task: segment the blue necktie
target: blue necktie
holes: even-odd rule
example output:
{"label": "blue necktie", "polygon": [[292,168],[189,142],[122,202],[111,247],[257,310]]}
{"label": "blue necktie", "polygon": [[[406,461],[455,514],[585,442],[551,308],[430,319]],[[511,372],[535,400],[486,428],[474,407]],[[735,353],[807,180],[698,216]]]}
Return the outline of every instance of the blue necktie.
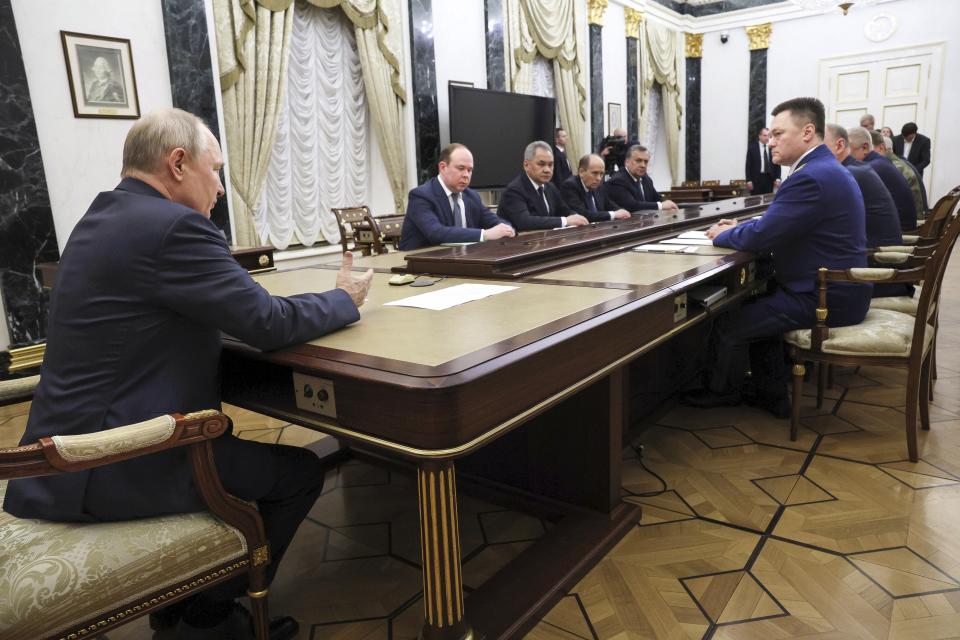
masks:
{"label": "blue necktie", "polygon": [[588,207],[588,211],[592,213],[597,213],[598,211],[593,190],[588,190],[587,195],[588,195],[587,200]]}
{"label": "blue necktie", "polygon": [[450,196],[451,200],[451,207],[455,226],[466,227],[465,217],[461,215],[460,209],[458,205],[459,193],[453,191]]}

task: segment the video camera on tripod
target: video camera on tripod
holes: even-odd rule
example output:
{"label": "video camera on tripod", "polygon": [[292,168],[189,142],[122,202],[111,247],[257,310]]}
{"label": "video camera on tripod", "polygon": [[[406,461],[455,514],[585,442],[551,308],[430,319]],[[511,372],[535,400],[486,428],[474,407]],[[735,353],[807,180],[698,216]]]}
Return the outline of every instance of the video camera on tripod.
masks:
{"label": "video camera on tripod", "polygon": [[[601,154],[605,162],[605,172],[612,175],[617,169],[622,169],[624,165],[627,147],[627,141],[623,138],[611,135],[604,138],[601,142],[600,146]],[[605,155],[602,154],[602,150],[609,148],[609,152]]]}

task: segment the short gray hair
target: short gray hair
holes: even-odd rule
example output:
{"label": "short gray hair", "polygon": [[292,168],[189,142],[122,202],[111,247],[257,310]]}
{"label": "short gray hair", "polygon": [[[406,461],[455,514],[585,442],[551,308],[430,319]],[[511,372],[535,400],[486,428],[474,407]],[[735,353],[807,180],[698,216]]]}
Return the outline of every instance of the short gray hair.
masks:
{"label": "short gray hair", "polygon": [[532,160],[537,150],[541,149],[551,154],[552,155],[553,151],[552,147],[547,143],[541,140],[537,140],[527,145],[524,152],[524,160],[527,161]]}
{"label": "short gray hair", "polygon": [[847,130],[839,124],[829,123],[825,125],[825,127],[832,137],[838,139],[842,139],[845,143],[848,148],[850,143],[850,142]]}
{"label": "short gray hair", "polygon": [[888,150],[892,152],[893,148],[893,144],[892,139],[888,136],[882,136],[883,141],[886,148]]}
{"label": "short gray hair", "polygon": [[868,144],[872,147],[873,146],[870,133],[866,128],[857,126],[859,127],[852,127],[848,132],[848,138],[852,147],[859,147],[864,144]]}
{"label": "short gray hair", "polygon": [[206,147],[205,133],[209,131],[203,120],[192,114],[177,108],[162,108],[146,114],[133,125],[127,135],[123,150],[123,165],[121,175],[126,176],[135,172],[152,173],[158,170],[164,159],[175,148],[183,148],[190,157],[198,157]]}

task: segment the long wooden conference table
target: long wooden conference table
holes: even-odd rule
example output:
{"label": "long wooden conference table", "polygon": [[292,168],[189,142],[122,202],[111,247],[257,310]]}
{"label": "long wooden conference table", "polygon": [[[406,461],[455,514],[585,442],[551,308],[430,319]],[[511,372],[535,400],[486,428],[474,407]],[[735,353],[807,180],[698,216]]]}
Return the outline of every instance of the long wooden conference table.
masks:
{"label": "long wooden conference table", "polygon": [[[355,269],[375,268],[372,286],[359,323],[299,346],[263,353],[227,337],[222,361],[223,397],[228,402],[333,435],[354,450],[417,469],[424,607],[423,638],[514,638],[531,628],[639,519],[640,506],[620,500],[620,459],[629,413],[630,363],[705,319],[704,310],[686,302],[686,291],[705,284],[727,287],[716,309],[738,303],[757,287],[751,255],[704,245],[689,253],[643,253],[631,249],[707,226],[720,217],[749,217],[765,211],[768,196],[708,203],[698,207],[577,228],[522,234],[516,238],[468,246],[385,254],[356,260]],[[457,488],[551,519],[556,524],[537,542],[465,599],[463,590],[457,512]],[[515,289],[440,311],[384,305],[422,293],[470,283],[505,284]],[[335,287],[337,263],[317,267],[258,275],[257,280],[270,292],[280,296]],[[397,271],[436,274],[444,278],[426,289],[387,284]]]}

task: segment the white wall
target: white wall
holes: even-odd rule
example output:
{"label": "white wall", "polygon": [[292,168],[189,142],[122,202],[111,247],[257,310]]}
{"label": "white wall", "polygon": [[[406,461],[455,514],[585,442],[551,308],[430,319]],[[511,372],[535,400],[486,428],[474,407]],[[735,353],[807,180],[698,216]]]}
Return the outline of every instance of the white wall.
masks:
{"label": "white wall", "polygon": [[[960,165],[952,157],[960,142],[960,132],[956,125],[956,115],[960,110],[960,85],[955,81],[960,67],[960,3],[953,0],[900,0],[849,12],[847,16],[834,13],[774,24],[768,61],[768,109],[785,99],[800,95],[816,95],[819,81],[819,63],[821,58],[858,54],[940,42],[946,42],[937,125],[933,135],[931,168],[933,172],[930,194],[931,204],[953,186],[960,184]],[[864,25],[877,14],[889,14],[896,18],[899,26],[891,38],[879,43],[870,42],[864,35]],[[815,49],[816,55],[809,55]]]}
{"label": "white wall", "polygon": [[98,192],[111,189],[119,182],[123,142],[132,120],[74,118],[59,30],[130,39],[141,113],[172,104],[161,5],[154,0],[99,0],[95,3],[54,0],[13,0],[13,7],[36,123],[59,247],[63,248],[73,228]]}
{"label": "white wall", "polygon": [[449,128],[448,81],[469,82],[479,88],[487,88],[485,15],[483,2],[447,2],[435,0],[432,4],[434,42],[436,66],[436,81],[441,147],[450,143]]}
{"label": "white wall", "polygon": [[[608,104],[613,103],[621,104],[622,126],[629,131],[627,100],[626,75],[626,43],[624,13],[624,6],[610,3],[604,15],[604,25],[602,31],[603,104],[604,135],[610,135],[612,128],[608,116]],[[599,140],[592,140],[590,147],[595,150]],[[589,52],[589,43],[585,48]]]}
{"label": "white wall", "polygon": [[[743,179],[744,163],[748,138],[749,77],[750,56],[746,32],[742,28],[729,30],[729,40],[723,44],[718,33],[705,33],[703,40],[701,67],[701,179],[708,180],[720,179],[723,183],[733,179]],[[776,34],[779,25],[773,27]]]}

